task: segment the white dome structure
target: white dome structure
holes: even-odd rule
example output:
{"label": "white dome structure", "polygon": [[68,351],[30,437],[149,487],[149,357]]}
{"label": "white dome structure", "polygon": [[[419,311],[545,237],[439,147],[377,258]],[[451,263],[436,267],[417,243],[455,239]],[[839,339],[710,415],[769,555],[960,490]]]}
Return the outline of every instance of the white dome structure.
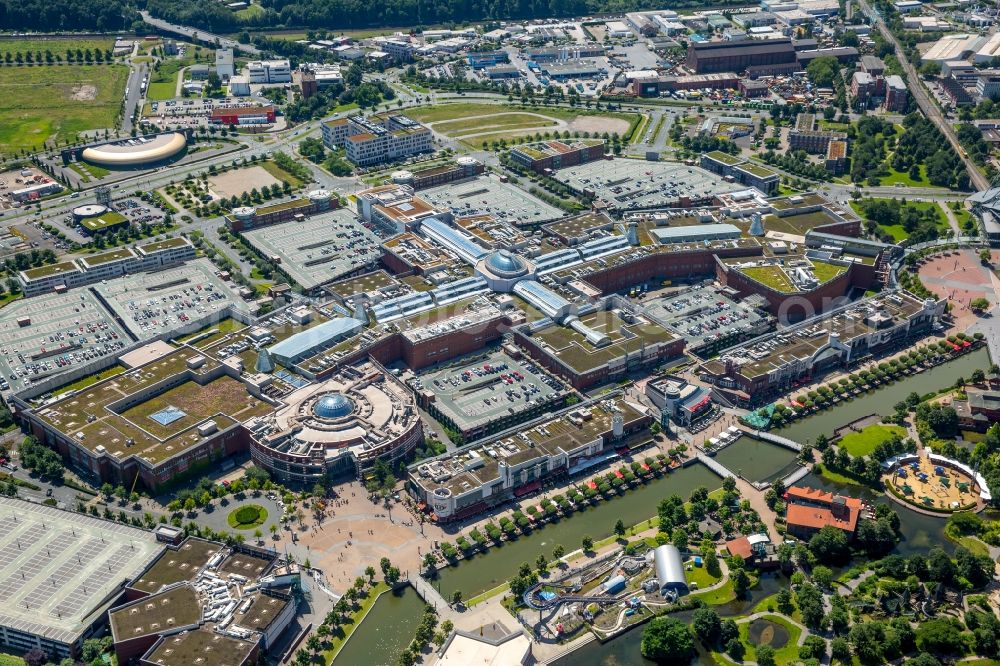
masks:
{"label": "white dome structure", "polygon": [[159,135],[149,139],[141,138],[114,142],[86,148],[81,152],[81,158],[90,163],[115,168],[139,166],[155,163],[171,158],[181,152],[187,146],[187,136],[179,131]]}

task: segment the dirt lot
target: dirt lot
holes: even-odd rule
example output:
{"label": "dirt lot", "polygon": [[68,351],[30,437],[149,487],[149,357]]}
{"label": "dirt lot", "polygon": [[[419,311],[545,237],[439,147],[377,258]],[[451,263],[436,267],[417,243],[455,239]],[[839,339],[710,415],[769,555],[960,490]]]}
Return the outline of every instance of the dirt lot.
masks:
{"label": "dirt lot", "polygon": [[31,169],[31,175],[26,177],[21,175],[21,169],[5,171],[0,172],[0,210],[4,210],[13,207],[9,199],[9,192],[29,186],[28,185],[34,175],[45,175],[36,169]]}
{"label": "dirt lot", "polygon": [[255,188],[259,189],[265,186],[271,187],[276,184],[281,185],[280,181],[270,174],[263,168],[259,166],[252,166],[231,171],[210,177],[208,182],[210,191],[216,196],[227,198],[234,196],[239,196]]}
{"label": "dirt lot", "polygon": [[569,123],[569,129],[572,131],[578,131],[582,132],[587,131],[601,134],[605,131],[609,133],[616,133],[623,135],[629,130],[629,122],[623,119],[600,116],[580,116]]}

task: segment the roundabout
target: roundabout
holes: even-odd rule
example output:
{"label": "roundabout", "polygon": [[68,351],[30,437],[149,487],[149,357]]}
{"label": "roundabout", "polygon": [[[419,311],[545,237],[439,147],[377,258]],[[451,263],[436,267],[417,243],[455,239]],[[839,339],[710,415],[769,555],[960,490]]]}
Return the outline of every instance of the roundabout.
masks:
{"label": "roundabout", "polygon": [[230,527],[241,530],[247,530],[256,528],[264,524],[268,517],[268,510],[262,506],[255,504],[245,504],[230,511],[227,517],[227,521]]}

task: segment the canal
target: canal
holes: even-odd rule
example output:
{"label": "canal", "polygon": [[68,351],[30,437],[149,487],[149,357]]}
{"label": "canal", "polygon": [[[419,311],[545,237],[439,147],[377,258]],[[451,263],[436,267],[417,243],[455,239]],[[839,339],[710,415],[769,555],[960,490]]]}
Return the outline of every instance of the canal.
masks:
{"label": "canal", "polygon": [[[890,414],[893,405],[911,392],[921,395],[939,391],[951,385],[960,377],[969,377],[974,369],[987,369],[991,363],[987,349],[984,348],[914,376],[906,378],[792,424],[775,433],[801,443],[811,443],[820,432],[832,437],[837,428],[871,414]],[[892,501],[866,487],[833,482],[810,473],[797,484],[859,498],[867,501],[890,504],[900,517],[901,540],[894,551],[904,556],[919,553],[924,554],[936,544],[951,552],[955,545],[944,535],[945,519],[919,513]],[[651,666],[655,663],[642,657],[640,651],[642,631],[640,627],[604,644],[595,641],[553,662],[555,666]],[[786,465],[784,452],[795,456],[790,450],[781,449],[781,453],[772,449],[751,450],[755,441],[742,438],[717,454],[716,458],[730,469],[740,469],[750,478],[767,475],[768,467],[764,462],[771,456],[771,469],[778,469]],[[742,615],[761,599],[777,592],[787,580],[779,576],[761,578],[760,584],[751,592],[751,599],[741,602],[735,602],[716,608],[722,616]],[[716,664],[715,660],[699,648],[698,664]],[[687,619],[687,613],[674,615],[683,621]]]}
{"label": "canal", "polygon": [[574,513],[570,516],[535,530],[525,535],[438,571],[438,579],[433,582],[445,597],[450,597],[455,590],[459,590],[468,598],[506,582],[515,575],[520,565],[525,562],[533,564],[540,553],[551,559],[552,548],[560,544],[569,552],[579,548],[584,536],[589,536],[596,541],[612,534],[615,523],[620,519],[628,526],[637,524],[656,515],[659,501],[675,493],[686,500],[693,490],[701,486],[713,489],[721,487],[721,479],[701,464],[694,464],[657,478],[620,496]]}
{"label": "canal", "polygon": [[755,482],[771,481],[788,476],[797,468],[797,452],[774,443],[746,436],[742,436],[731,444],[715,454],[715,459],[729,470],[746,479]]}
{"label": "canal", "polygon": [[831,437],[836,429],[871,414],[890,415],[894,405],[912,392],[922,395],[939,391],[952,385],[960,377],[968,378],[975,369],[988,369],[991,363],[986,346],[980,349],[916,375],[906,377],[891,384],[885,385],[834,407],[796,421],[774,433],[804,444],[814,442],[817,435],[821,433]]}
{"label": "canal", "polygon": [[368,666],[397,666],[399,657],[413,639],[422,617],[424,604],[413,588],[408,585],[394,592],[386,592],[379,597],[366,617],[356,629],[336,657],[332,663],[347,666],[361,664]]}

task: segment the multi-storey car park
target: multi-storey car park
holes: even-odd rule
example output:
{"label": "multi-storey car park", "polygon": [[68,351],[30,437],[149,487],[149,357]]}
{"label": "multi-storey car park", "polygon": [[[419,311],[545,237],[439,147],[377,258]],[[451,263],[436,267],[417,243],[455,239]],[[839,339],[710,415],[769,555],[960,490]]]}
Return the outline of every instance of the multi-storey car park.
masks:
{"label": "multi-storey car park", "polygon": [[563,214],[560,210],[542,201],[526,195],[524,191],[512,184],[503,182],[496,175],[485,175],[480,177],[455,184],[433,187],[420,191],[420,197],[439,210],[450,212],[455,217],[486,214],[492,215],[496,220],[506,221],[519,226],[533,226],[561,218]]}
{"label": "multi-storey car park", "polygon": [[584,163],[554,172],[553,177],[570,188],[574,193],[589,198],[615,212],[635,211],[670,207],[689,208],[712,203],[718,195],[746,188],[742,185],[726,182],[702,168],[678,163],[631,160],[615,160]]}
{"label": "multi-storey car park", "polygon": [[281,225],[274,225],[243,232],[244,237],[255,251],[275,264],[279,270],[307,291],[311,291],[323,284],[375,266],[382,254],[379,238],[356,220],[348,210],[337,210],[303,220]]}
{"label": "multi-storey car park", "polygon": [[58,658],[78,655],[84,640],[100,633],[107,622],[107,610],[121,599],[127,582],[139,574],[162,550],[153,534],[147,531],[17,499],[0,497],[0,594],[4,602],[0,614],[0,646],[20,652],[41,649]]}
{"label": "multi-storey car park", "polygon": [[503,348],[494,348],[426,369],[407,379],[417,397],[418,404],[436,419],[459,433],[464,441],[470,442],[534,418],[561,406],[570,393],[564,385],[510,345]]}

